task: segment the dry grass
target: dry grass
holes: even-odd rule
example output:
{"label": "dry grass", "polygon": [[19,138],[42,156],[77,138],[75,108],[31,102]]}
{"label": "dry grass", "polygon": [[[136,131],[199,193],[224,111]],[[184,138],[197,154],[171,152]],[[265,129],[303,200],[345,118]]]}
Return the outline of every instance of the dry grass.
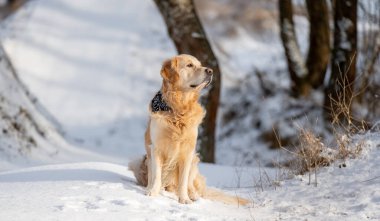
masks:
{"label": "dry grass", "polygon": [[[300,138],[299,136],[300,143],[298,147],[294,150],[290,150],[284,147],[281,148],[289,152],[293,156],[291,161],[288,162],[289,169],[289,173],[295,175],[308,173],[309,177],[309,185],[311,184],[318,185],[317,176],[318,170],[322,167],[330,166],[334,162],[341,162],[340,167],[343,165],[345,168],[345,160],[348,159],[355,158],[360,154],[363,149],[364,143],[363,141],[353,141],[350,136],[346,135],[336,136],[336,140],[337,148],[330,148],[325,145],[320,137],[318,137],[311,131],[302,129],[300,132]],[[312,178],[314,175],[314,182],[312,182]]]}
{"label": "dry grass", "polygon": [[299,160],[298,164],[299,172],[302,174],[308,171],[310,171],[314,168],[318,168],[321,166],[329,166],[331,161],[330,157],[326,153],[327,148],[325,147],[320,138],[316,137],[315,134],[310,131],[302,130],[300,136],[300,145],[296,153]]}
{"label": "dry grass", "polygon": [[[354,89],[354,82],[350,82],[347,77],[347,73],[340,72],[343,79],[337,81],[339,90],[336,91],[337,96],[335,100],[330,95],[329,97],[331,101],[330,114],[331,114],[329,119],[325,119],[327,124],[328,120],[332,120],[328,125],[334,137],[333,145],[336,148],[330,148],[323,142],[321,137],[316,136],[312,131],[306,129],[300,128],[299,143],[298,147],[293,152],[286,150],[295,156],[293,161],[291,167],[296,174],[302,174],[309,173],[309,184],[311,184],[311,177],[313,172],[315,179],[313,184],[317,185],[317,173],[319,168],[331,165],[333,162],[338,161],[343,162],[341,165],[345,166],[345,160],[349,158],[355,158],[362,152],[364,145],[364,141],[357,141],[353,139],[354,135],[366,131],[366,123],[353,118],[352,109],[352,105],[359,93],[355,93]],[[352,66],[353,57],[348,65]]]}
{"label": "dry grass", "polygon": [[331,153],[330,149],[326,148],[324,144],[321,142],[321,138],[317,137],[313,132],[306,130],[301,130],[299,139],[300,143],[298,147],[294,150],[290,150],[283,147],[281,148],[285,150],[293,155],[293,159],[288,162],[289,169],[289,173],[295,175],[300,174],[304,174],[308,172],[309,176],[309,186],[311,183],[312,174],[314,174],[315,180],[314,184],[317,185],[317,172],[320,167],[325,166],[329,166],[332,161]]}
{"label": "dry grass", "polygon": [[351,138],[345,135],[339,136],[341,137],[336,138],[338,146],[338,150],[335,156],[335,159],[339,159],[345,161],[346,159],[350,159],[355,158],[362,152],[364,145],[364,141],[353,142]]}

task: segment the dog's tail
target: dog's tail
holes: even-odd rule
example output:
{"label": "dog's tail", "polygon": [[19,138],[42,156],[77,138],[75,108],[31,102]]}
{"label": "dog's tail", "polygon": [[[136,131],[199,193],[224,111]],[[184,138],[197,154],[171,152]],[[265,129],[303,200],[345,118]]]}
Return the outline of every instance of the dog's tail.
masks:
{"label": "dog's tail", "polygon": [[203,194],[203,198],[208,199],[213,201],[217,201],[228,204],[242,206],[249,204],[251,202],[248,200],[237,196],[233,196],[226,194],[219,190],[207,187],[206,187]]}
{"label": "dog's tail", "polygon": [[142,158],[138,158],[133,160],[129,162],[128,167],[128,169],[132,171],[134,174],[138,184],[143,186],[147,186],[148,181],[147,178],[148,174],[146,162],[147,158],[145,154]]}

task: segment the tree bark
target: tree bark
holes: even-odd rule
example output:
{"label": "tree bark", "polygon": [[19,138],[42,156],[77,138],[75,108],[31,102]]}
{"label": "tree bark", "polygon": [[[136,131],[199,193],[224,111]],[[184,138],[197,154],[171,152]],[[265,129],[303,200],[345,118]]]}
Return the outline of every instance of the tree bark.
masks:
{"label": "tree bark", "polygon": [[217,111],[219,103],[219,99],[221,79],[221,75],[217,60],[208,41],[204,30],[199,19],[192,0],[154,0],[163,17],[167,26],[169,34],[174,43],[179,54],[189,54],[198,58],[202,64],[213,69],[214,73],[214,78],[213,82],[209,87],[208,93],[200,100],[205,107],[207,112],[200,129],[200,133],[198,137],[201,159],[205,162],[215,162],[215,134]]}
{"label": "tree bark", "polygon": [[297,95],[304,95],[308,94],[309,88],[306,81],[306,77],[308,74],[297,40],[294,26],[293,15],[292,0],[279,0],[279,11],[280,23],[281,37],[284,49],[286,56],[288,69],[292,83],[292,88],[293,92]]}
{"label": "tree bark", "polygon": [[298,44],[294,26],[292,2],[291,0],[279,0],[280,23],[281,37],[286,56],[288,66],[288,70],[292,81],[292,89],[296,96],[304,96],[308,95],[311,88],[317,88],[323,85],[324,78],[329,60],[330,48],[330,41],[328,8],[326,0],[306,0],[309,17],[310,26],[309,41],[309,49],[306,61],[306,65]]}
{"label": "tree bark", "polygon": [[309,16],[310,27],[309,40],[309,50],[307,59],[306,64],[308,71],[308,83],[314,88],[318,88],[323,84],[328,63],[329,63],[330,51],[330,42],[329,15],[328,6],[326,0],[306,0],[307,8]]}
{"label": "tree bark", "polygon": [[357,31],[357,0],[335,0],[334,19],[334,45],[331,63],[331,75],[327,86],[325,90],[325,115],[327,119],[340,122],[350,122],[351,110],[351,105],[354,93],[354,83],[356,72]]}

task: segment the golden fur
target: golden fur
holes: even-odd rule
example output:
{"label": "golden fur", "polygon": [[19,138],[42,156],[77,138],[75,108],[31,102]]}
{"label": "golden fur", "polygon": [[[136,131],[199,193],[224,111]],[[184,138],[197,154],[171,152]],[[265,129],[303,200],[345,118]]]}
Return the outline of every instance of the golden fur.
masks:
{"label": "golden fur", "polygon": [[180,55],[164,62],[161,72],[163,80],[161,91],[165,102],[171,107],[171,111],[163,111],[153,112],[150,109],[150,117],[147,129],[145,135],[145,143],[146,155],[141,159],[134,161],[129,164],[129,168],[133,171],[139,184],[147,187],[147,195],[154,196],[158,195],[161,189],[176,193],[178,195],[180,203],[190,203],[200,197],[221,201],[227,203],[247,204],[249,201],[236,197],[228,196],[219,191],[206,188],[205,178],[199,173],[198,168],[199,158],[195,152],[196,142],[198,134],[198,127],[205,115],[205,111],[198,101],[200,91],[211,82],[212,76],[212,70],[201,66],[200,62],[192,56],[188,55]]}

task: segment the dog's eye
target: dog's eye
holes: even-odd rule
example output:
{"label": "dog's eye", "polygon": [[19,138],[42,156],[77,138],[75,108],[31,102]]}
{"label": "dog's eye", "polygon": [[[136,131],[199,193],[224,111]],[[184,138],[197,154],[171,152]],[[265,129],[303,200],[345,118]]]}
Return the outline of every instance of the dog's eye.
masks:
{"label": "dog's eye", "polygon": [[193,68],[193,64],[189,63],[191,64],[187,64],[187,67],[191,68],[192,66]]}

